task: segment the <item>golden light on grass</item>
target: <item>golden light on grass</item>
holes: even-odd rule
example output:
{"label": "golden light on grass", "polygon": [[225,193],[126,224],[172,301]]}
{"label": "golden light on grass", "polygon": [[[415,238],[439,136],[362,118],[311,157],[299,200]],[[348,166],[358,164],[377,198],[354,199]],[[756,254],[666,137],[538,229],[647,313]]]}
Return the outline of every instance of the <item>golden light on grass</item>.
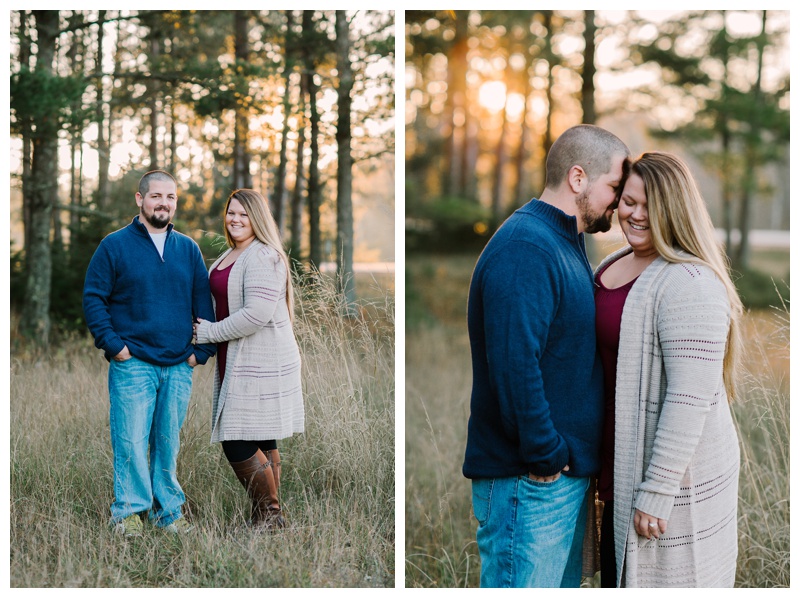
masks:
{"label": "golden light on grass", "polygon": [[[476,522],[471,511],[471,483],[462,474],[471,387],[471,361],[465,318],[468,283],[477,255],[415,257],[407,260],[407,291],[419,297],[415,312],[429,315],[422,323],[409,323],[406,333],[406,488],[405,493],[406,587],[479,587],[480,561],[475,540]],[[789,587],[789,312],[776,293],[776,309],[747,313],[744,326],[747,351],[745,373],[741,381],[741,396],[732,407],[740,438],[742,457],[739,494],[739,552],[736,587]],[[598,577],[585,585],[600,586]]]}
{"label": "golden light on grass", "polygon": [[[394,295],[376,287],[355,318],[341,318],[332,280],[325,278],[317,286],[296,286],[298,294],[295,328],[302,355],[307,432],[279,442],[282,456],[282,501],[290,526],[278,533],[262,535],[245,527],[250,504],[218,445],[209,443],[213,362],[195,369],[192,399],[182,433],[177,476],[187,496],[187,509],[196,531],[178,538],[147,525],[140,539],[116,536],[107,526],[113,489],[108,420],[107,364],[88,338],[76,337],[38,357],[17,351],[11,358],[10,457],[10,587],[394,587]],[[367,290],[374,281],[356,281],[359,287]]]}

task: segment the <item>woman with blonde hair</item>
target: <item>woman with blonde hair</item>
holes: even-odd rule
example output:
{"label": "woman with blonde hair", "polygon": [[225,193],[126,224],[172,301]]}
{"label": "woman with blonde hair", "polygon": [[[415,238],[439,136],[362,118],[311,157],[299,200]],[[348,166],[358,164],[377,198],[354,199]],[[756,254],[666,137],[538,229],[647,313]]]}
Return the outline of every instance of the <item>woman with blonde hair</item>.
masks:
{"label": "woman with blonde hair", "polygon": [[618,206],[618,220],[629,245],[605,259],[595,272],[597,344],[605,374],[605,412],[601,472],[598,482],[599,497],[604,503],[601,531],[601,578],[603,587],[732,587],[736,572],[739,445],[728,403],[735,397],[735,382],[741,346],[739,328],[743,309],[706,207],[688,167],[677,156],[662,152],[646,152],[633,163]]}
{"label": "woman with blonde hair", "polygon": [[217,343],[212,419],[212,442],[221,442],[226,458],[251,499],[251,524],[270,529],[286,526],[279,500],[281,461],[276,441],[304,431],[304,410],[302,393],[300,352],[293,332],[293,290],[288,258],[282,246],[278,229],[265,198],[253,189],[239,189],[230,194],[225,209],[225,237],[229,248],[210,268],[210,283],[217,320],[216,324],[199,318],[194,326],[196,343]]}

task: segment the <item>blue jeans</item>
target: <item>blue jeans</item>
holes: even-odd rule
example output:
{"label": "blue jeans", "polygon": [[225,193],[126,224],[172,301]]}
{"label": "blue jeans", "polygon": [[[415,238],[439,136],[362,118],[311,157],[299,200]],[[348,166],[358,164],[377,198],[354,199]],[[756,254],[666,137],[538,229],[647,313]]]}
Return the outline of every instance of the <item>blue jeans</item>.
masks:
{"label": "blue jeans", "polygon": [[166,526],[181,517],[181,507],[185,501],[185,496],[177,480],[176,471],[180,431],[186,415],[191,394],[193,369],[186,362],[166,367],[156,366],[133,357],[123,362],[111,360],[109,369],[110,429],[113,456],[115,500],[111,506],[112,521],[118,521],[136,513],[150,511],[150,519],[158,526]]}
{"label": "blue jeans", "polygon": [[537,482],[525,476],[490,479],[475,479],[472,483],[473,511],[478,521],[477,542],[481,559],[481,587],[581,587],[582,548],[587,512],[589,479],[562,475],[555,482]]}

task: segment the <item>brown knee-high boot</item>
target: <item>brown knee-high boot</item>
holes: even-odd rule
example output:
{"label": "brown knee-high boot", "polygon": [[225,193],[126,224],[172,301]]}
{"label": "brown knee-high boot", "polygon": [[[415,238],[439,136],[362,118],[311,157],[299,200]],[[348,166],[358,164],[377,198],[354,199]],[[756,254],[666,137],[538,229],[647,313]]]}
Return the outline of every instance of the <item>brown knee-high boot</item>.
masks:
{"label": "brown knee-high boot", "polygon": [[268,529],[285,527],[285,521],[281,513],[276,482],[270,462],[261,450],[257,450],[253,456],[242,462],[231,463],[233,470],[247,492],[252,504],[251,515],[251,523],[256,526],[262,526]]}
{"label": "brown knee-high boot", "polygon": [[268,460],[270,461],[278,493],[278,497],[280,498],[280,487],[281,465],[281,458],[278,449],[274,449],[269,451]]}

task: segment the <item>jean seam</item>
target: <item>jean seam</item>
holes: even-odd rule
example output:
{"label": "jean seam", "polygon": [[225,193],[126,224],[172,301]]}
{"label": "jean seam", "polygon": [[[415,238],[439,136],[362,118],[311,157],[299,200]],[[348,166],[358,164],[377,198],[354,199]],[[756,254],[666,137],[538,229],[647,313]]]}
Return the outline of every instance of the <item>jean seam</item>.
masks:
{"label": "jean seam", "polygon": [[516,573],[515,568],[516,540],[517,519],[520,506],[519,493],[519,480],[518,478],[514,486],[513,505],[511,523],[509,565],[509,581],[510,585],[513,585]]}
{"label": "jean seam", "polygon": [[494,489],[495,481],[494,479],[490,479],[489,486],[487,496],[487,508],[485,520],[488,523],[491,517],[492,507],[492,501]]}
{"label": "jean seam", "polygon": [[[147,463],[140,463],[147,471],[141,468],[143,486],[139,488],[132,485],[133,465],[130,458],[122,460],[118,450],[114,450],[114,490],[115,500],[112,506],[112,515],[121,508],[123,517],[131,507],[128,498],[149,502],[150,515],[158,517],[165,526],[180,517],[181,508],[185,501],[185,496],[175,475],[176,464],[172,454],[173,448],[176,452],[180,442],[180,432],[191,397],[192,369],[186,364],[189,369],[155,366],[132,357],[124,362],[113,362],[110,371],[110,425],[112,437],[112,450],[119,442],[120,426],[127,428],[135,421],[128,417],[115,417],[115,403],[118,409],[136,395],[129,394],[137,389],[153,403],[154,411],[166,399],[167,403],[178,402],[178,411],[162,412],[161,420],[169,426],[164,430],[172,430],[177,426],[176,434],[168,433],[170,440],[159,443],[161,454],[171,475],[153,475],[154,439],[152,435],[156,430],[151,418],[148,427],[151,436],[145,449]],[[149,392],[135,384],[131,389],[130,381],[147,378],[155,374],[155,395],[151,397]],[[163,506],[154,510],[154,500],[157,493],[167,500]],[[118,403],[121,397],[127,397],[124,403]]]}

